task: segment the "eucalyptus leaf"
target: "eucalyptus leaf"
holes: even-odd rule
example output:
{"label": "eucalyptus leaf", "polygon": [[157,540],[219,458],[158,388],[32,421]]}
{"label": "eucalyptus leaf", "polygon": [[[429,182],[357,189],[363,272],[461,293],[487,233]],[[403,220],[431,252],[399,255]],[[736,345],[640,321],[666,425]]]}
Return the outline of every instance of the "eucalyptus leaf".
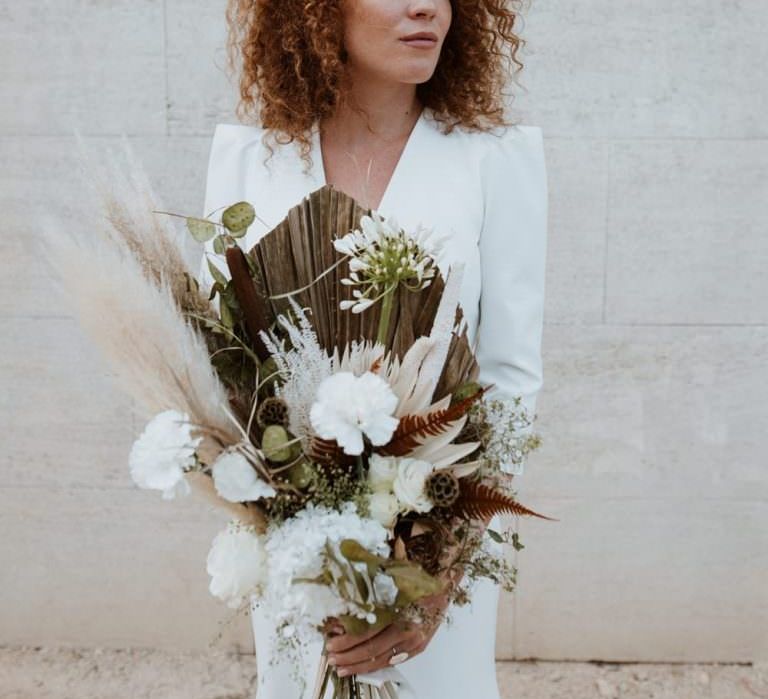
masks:
{"label": "eucalyptus leaf", "polygon": [[214,280],[220,284],[224,287],[228,286],[227,285],[227,280],[225,276],[217,266],[208,258],[207,262],[209,270]]}
{"label": "eucalyptus leaf", "polygon": [[253,207],[250,203],[243,201],[235,204],[227,208],[222,214],[222,223],[233,237],[242,237],[245,233],[248,227],[252,224],[255,219],[255,211]]}
{"label": "eucalyptus leaf", "polygon": [[349,561],[377,564],[382,564],[390,560],[374,554],[369,551],[354,539],[343,539],[339,545],[339,549],[342,555]]}
{"label": "eucalyptus leaf", "polygon": [[503,543],[504,541],[503,537],[497,532],[496,531],[489,528],[486,531],[492,540],[498,543]]}
{"label": "eucalyptus leaf", "polygon": [[200,243],[204,243],[208,241],[216,235],[216,225],[209,220],[192,217],[186,217],[186,223],[187,229],[195,240]]}
{"label": "eucalyptus leaf", "polygon": [[398,600],[403,600],[407,602],[414,602],[424,597],[440,592],[442,588],[441,582],[427,573],[419,566],[410,562],[397,562],[387,566],[387,574],[392,577],[399,591]]}

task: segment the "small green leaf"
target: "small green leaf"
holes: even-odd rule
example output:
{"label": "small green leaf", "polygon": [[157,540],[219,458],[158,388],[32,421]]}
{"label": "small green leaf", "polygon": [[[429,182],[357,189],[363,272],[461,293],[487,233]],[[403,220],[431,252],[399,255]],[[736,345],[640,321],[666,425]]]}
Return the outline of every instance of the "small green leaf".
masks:
{"label": "small green leaf", "polygon": [[227,208],[222,214],[222,223],[227,229],[233,237],[242,237],[245,233],[248,227],[252,224],[255,219],[255,210],[251,204],[243,201],[235,204]]}
{"label": "small green leaf", "polygon": [[386,571],[394,580],[399,592],[398,601],[413,602],[424,597],[440,592],[442,588],[441,582],[427,573],[418,565],[408,561],[398,561],[386,566]]}
{"label": "small green leaf", "polygon": [[220,303],[220,314],[222,325],[230,330],[234,327],[235,320],[229,307],[226,303]]}
{"label": "small green leaf", "polygon": [[353,635],[361,635],[365,633],[369,630],[370,626],[365,620],[351,615],[340,615],[338,618],[347,633]]}
{"label": "small green leaf", "polygon": [[191,217],[186,217],[186,225],[189,232],[196,241],[201,243],[205,243],[216,235],[216,225],[209,220]]}
{"label": "small green leaf", "polygon": [[339,547],[340,552],[348,561],[361,562],[369,564],[379,564],[390,560],[374,554],[369,551],[354,539],[345,539],[340,542]]}
{"label": "small green leaf", "polygon": [[218,283],[224,287],[226,287],[227,283],[227,279],[218,267],[208,258],[207,262],[209,270],[214,280]]}
{"label": "small green leaf", "polygon": [[497,532],[496,531],[489,528],[486,531],[492,540],[498,543],[503,543],[504,541],[503,537]]}
{"label": "small green leaf", "polygon": [[222,235],[218,235],[213,240],[213,249],[216,254],[224,254],[226,246]]}

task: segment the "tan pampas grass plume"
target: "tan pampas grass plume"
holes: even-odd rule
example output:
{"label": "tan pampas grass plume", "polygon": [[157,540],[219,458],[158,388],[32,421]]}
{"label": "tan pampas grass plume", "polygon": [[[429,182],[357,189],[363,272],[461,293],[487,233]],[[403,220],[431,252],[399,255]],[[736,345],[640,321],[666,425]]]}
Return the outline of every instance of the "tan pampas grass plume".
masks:
{"label": "tan pampas grass plume", "polygon": [[139,402],[148,415],[172,408],[188,413],[192,422],[222,447],[237,443],[240,439],[236,427],[228,413],[226,391],[216,376],[204,341],[182,316],[167,285],[157,284],[146,277],[141,265],[132,254],[120,249],[116,242],[97,233],[87,240],[62,228],[61,222],[46,219],[43,223],[43,238],[46,256],[55,268],[77,307],[80,322],[111,363],[124,389]]}
{"label": "tan pampas grass plume", "polygon": [[202,295],[192,280],[196,277],[184,253],[189,242],[188,235],[175,226],[172,217],[153,212],[164,210],[163,202],[154,188],[141,162],[125,134],[120,139],[122,159],[110,151],[99,151],[98,156],[92,154],[86,140],[76,131],[76,139],[79,172],[84,191],[90,191],[100,206],[90,214],[102,216],[93,221],[99,232],[112,238],[114,242],[127,249],[138,261],[147,277],[159,284],[164,283],[168,285],[178,306],[184,310],[204,315],[211,309],[207,296]]}

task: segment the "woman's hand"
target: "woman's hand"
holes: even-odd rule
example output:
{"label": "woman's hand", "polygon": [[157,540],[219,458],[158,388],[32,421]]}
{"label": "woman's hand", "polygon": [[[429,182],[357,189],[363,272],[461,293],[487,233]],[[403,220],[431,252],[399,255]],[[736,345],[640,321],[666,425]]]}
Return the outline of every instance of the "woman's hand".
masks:
{"label": "woman's hand", "polygon": [[[444,583],[443,591],[420,600],[419,604],[425,611],[426,622],[420,624],[396,621],[381,629],[358,635],[347,634],[338,620],[331,620],[325,645],[329,664],[335,666],[338,676],[361,674],[389,667],[392,658],[402,653],[408,654],[400,663],[419,654],[426,648],[442,622],[451,597],[451,593],[463,578],[464,572],[462,568],[451,565],[438,576]],[[491,517],[480,520],[470,520],[471,526],[481,532],[488,527]],[[448,548],[449,558],[454,562],[457,546]]]}
{"label": "woman's hand", "polygon": [[401,653],[408,653],[407,658],[411,658],[420,653],[426,648],[439,627],[449,602],[449,596],[446,591],[421,599],[420,604],[426,611],[430,621],[420,624],[409,622],[394,622],[381,629],[360,635],[345,634],[340,624],[335,628],[336,634],[328,638],[325,645],[328,655],[328,663],[335,667],[339,676],[367,673],[390,666],[390,659]]}

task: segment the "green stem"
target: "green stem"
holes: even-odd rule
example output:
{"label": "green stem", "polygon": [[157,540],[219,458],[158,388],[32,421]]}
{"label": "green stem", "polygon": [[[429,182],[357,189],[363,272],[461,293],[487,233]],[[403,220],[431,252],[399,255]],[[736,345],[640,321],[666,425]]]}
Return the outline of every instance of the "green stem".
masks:
{"label": "green stem", "polygon": [[397,286],[395,286],[389,290],[383,295],[382,306],[377,335],[377,342],[386,345],[386,340],[388,336],[389,323],[394,300],[394,296]]}

